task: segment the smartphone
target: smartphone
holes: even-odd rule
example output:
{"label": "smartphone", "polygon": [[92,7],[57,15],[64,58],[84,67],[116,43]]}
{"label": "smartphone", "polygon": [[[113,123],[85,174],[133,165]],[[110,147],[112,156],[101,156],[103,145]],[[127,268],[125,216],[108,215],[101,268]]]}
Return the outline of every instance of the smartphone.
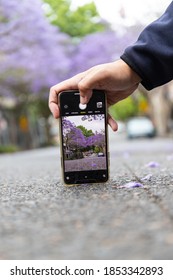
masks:
{"label": "smartphone", "polygon": [[59,94],[60,116],[60,134],[61,156],[62,174],[64,183],[68,185],[78,184],[99,183],[107,182],[109,173],[108,167],[109,163],[108,156],[107,123],[107,109],[106,96],[104,91],[94,90],[91,98],[88,104],[80,104],[80,95],[78,90],[74,90],[70,91],[64,91]]}

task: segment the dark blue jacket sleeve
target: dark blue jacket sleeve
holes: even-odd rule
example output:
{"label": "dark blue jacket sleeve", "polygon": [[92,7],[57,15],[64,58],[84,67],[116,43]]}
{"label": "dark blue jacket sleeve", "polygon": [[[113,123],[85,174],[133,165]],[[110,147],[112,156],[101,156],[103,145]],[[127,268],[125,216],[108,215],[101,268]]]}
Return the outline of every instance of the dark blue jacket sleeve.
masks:
{"label": "dark blue jacket sleeve", "polygon": [[120,57],[141,77],[142,81],[141,82],[146,89],[150,90],[156,87],[164,84],[168,82],[173,79],[173,0],[163,15],[158,19],[146,27],[140,35],[136,43],[132,45],[125,49],[124,54]]}

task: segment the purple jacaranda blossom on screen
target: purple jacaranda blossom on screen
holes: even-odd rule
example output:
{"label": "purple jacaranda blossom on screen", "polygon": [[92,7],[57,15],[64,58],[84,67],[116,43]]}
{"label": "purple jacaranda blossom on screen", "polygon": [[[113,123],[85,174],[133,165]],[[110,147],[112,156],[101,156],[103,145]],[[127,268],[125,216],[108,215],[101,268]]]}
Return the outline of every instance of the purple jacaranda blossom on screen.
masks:
{"label": "purple jacaranda blossom on screen", "polygon": [[[101,131],[97,132],[97,131],[92,135],[88,137],[84,136],[80,128],[76,127],[76,125],[67,118],[69,117],[64,117],[62,121],[63,129],[63,134],[64,140],[68,143],[65,143],[69,145],[72,147],[81,147],[85,148],[91,146],[98,146],[104,148],[105,144],[105,133],[104,133]],[[92,116],[89,117],[92,118]]]}

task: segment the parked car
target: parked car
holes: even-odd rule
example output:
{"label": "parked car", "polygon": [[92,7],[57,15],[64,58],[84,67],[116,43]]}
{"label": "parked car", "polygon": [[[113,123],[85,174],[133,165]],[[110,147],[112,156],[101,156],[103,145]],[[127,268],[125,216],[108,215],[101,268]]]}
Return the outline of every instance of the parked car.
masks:
{"label": "parked car", "polygon": [[100,152],[98,153],[98,157],[104,157],[104,153]]}
{"label": "parked car", "polygon": [[126,125],[127,136],[129,139],[141,137],[153,137],[156,135],[156,131],[154,126],[152,122],[149,118],[145,117],[135,117],[130,119],[129,119]]}

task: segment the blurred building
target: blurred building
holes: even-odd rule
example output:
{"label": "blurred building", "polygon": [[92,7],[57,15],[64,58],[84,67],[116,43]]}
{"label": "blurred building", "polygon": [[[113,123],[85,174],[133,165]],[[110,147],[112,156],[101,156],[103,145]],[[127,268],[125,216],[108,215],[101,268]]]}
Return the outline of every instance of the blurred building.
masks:
{"label": "blurred building", "polygon": [[47,120],[43,117],[33,119],[27,111],[20,111],[15,103],[12,99],[4,98],[0,97],[0,146],[4,146],[13,145],[20,149],[29,149],[41,147],[45,146],[49,144],[49,139],[47,127],[49,125]]}

